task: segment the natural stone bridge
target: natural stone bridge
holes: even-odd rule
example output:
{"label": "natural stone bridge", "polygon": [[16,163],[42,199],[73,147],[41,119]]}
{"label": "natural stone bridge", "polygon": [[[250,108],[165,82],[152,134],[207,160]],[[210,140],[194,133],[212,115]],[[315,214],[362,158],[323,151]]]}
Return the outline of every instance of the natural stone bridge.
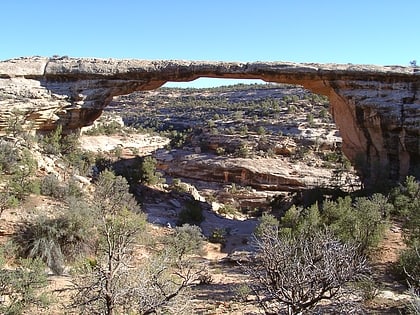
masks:
{"label": "natural stone bridge", "polygon": [[127,60],[83,58],[53,58],[34,57],[0,61],[0,129],[4,127],[9,116],[17,110],[24,115],[27,126],[40,131],[50,130],[60,123],[65,130],[77,129],[90,124],[101,114],[104,107],[116,96],[142,90],[156,89],[168,81],[190,81],[200,77],[258,79],[266,81],[301,85],[315,93],[322,94],[329,97],[333,117],[342,137],[344,154],[352,161],[367,178],[374,178],[379,176],[383,178],[398,179],[410,173],[417,172],[420,168],[420,102],[418,92],[420,85],[420,69],[411,67],[391,66],[379,66],[344,64],[327,64],[275,62],[238,63],[234,62],[161,61]]}

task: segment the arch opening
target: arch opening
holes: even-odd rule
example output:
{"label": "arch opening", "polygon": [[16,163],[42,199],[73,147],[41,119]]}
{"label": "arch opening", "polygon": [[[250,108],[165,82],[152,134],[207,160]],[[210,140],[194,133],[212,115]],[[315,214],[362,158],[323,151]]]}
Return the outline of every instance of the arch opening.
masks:
{"label": "arch opening", "polygon": [[217,78],[213,78],[201,77],[192,81],[186,82],[178,82],[170,81],[165,83],[162,87],[175,88],[211,88],[225,86],[244,84],[246,85],[255,84],[263,84],[268,83],[260,79],[239,79]]}
{"label": "arch opening", "polygon": [[329,189],[341,188],[348,190],[359,188],[360,183],[351,166],[341,152],[341,138],[329,112],[328,98],[311,92],[298,85],[271,83],[258,84],[252,81],[243,81],[239,84],[229,85],[232,81],[226,80],[218,80],[222,86],[202,88],[184,88],[167,86],[151,91],[134,92],[128,95],[116,97],[105,110],[120,113],[127,125],[150,132],[157,132],[170,138],[170,147],[155,154],[161,168],[170,178],[185,178],[191,181],[208,182],[262,191],[274,195],[282,191],[295,191],[317,187]]}

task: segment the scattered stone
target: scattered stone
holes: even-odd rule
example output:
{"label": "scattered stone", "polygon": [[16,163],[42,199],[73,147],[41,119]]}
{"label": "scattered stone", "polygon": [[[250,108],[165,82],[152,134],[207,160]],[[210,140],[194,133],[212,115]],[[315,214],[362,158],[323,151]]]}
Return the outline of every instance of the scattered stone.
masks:
{"label": "scattered stone", "polygon": [[224,258],[223,257],[222,262],[229,263],[236,263],[234,264],[243,263],[247,263],[251,262],[254,255],[254,253],[252,251],[248,250],[241,250],[237,249],[239,250],[234,250],[233,252],[229,254]]}
{"label": "scattered stone", "polygon": [[408,294],[402,294],[387,290],[382,290],[378,293],[377,297],[382,298],[388,300],[398,301],[403,300],[411,300],[411,296]]}

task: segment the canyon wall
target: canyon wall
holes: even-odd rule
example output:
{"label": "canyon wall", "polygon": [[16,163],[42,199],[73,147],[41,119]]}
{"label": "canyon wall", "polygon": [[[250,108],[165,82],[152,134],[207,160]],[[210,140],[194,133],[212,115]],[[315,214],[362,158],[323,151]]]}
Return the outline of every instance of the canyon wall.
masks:
{"label": "canyon wall", "polygon": [[358,65],[348,64],[327,64],[276,62],[256,62],[248,63],[226,62],[124,60],[112,59],[80,58],[54,58],[33,57],[0,61],[0,130],[5,128],[15,116],[19,116],[26,127],[42,132],[54,129],[60,123],[66,131],[74,130],[92,123],[102,112],[103,108],[109,104],[113,96],[128,94],[135,91],[156,89],[169,81],[190,81],[200,77],[258,79],[266,81],[301,85],[315,93],[326,95],[330,100],[332,114],[342,136],[344,153],[360,171],[367,180],[376,178],[399,179],[410,173],[418,172],[420,168],[420,102],[418,92],[420,85],[420,69],[411,67]]}

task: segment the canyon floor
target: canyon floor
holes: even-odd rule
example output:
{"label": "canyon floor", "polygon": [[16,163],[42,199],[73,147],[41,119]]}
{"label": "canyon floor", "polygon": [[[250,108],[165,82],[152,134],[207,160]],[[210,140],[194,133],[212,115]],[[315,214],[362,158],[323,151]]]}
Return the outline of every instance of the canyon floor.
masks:
{"label": "canyon floor", "polygon": [[[208,242],[205,249],[205,254],[202,258],[208,266],[212,279],[212,283],[199,285],[193,288],[195,296],[193,302],[195,314],[259,314],[259,310],[253,306],[247,305],[237,299],[237,293],[245,278],[243,271],[236,262],[247,255],[251,236],[258,222],[257,218],[239,213],[227,215],[221,215],[209,207],[204,213],[205,219],[201,225],[204,234],[208,236],[216,229],[222,229],[231,231],[226,237],[226,241],[223,245]],[[375,293],[375,297],[366,304],[367,309],[370,314],[400,314],[401,310],[410,297],[407,293],[406,288],[392,276],[392,266],[397,260],[399,251],[405,247],[399,222],[395,222],[387,229],[385,237],[372,257],[374,278],[380,285]],[[154,227],[156,233],[164,234],[166,230],[175,225],[177,216],[174,209],[179,211],[181,206],[178,201],[159,193],[155,190],[143,204],[143,209],[148,215],[149,221]],[[133,156],[130,148],[147,144],[148,148],[157,147],[162,144],[162,140],[155,141],[151,138],[145,141],[143,136],[132,136],[126,143],[118,136],[83,136],[81,140],[82,146],[88,149],[93,142],[101,151],[109,151],[109,143],[117,142],[125,151],[124,157],[129,160]],[[226,190],[226,184],[209,183],[191,180],[189,185],[194,192],[196,197],[204,200],[209,191]],[[254,190],[254,197],[247,197],[258,199],[258,192]],[[63,279],[56,278],[59,283]]]}
{"label": "canyon floor", "polygon": [[[249,309],[235,299],[237,287],[245,277],[235,261],[242,258],[248,251],[252,233],[258,221],[258,215],[271,209],[269,201],[280,195],[287,199],[301,191],[321,188],[326,190],[338,188],[348,192],[360,189],[361,183],[354,170],[342,156],[340,150],[341,138],[328,112],[328,105],[324,98],[311,94],[299,87],[286,85],[267,85],[203,90],[162,89],[149,92],[139,92],[116,98],[110,105],[107,114],[121,116],[126,126],[142,126],[143,131],[166,133],[166,141],[156,135],[149,138],[138,135],[114,136],[82,136],[81,141],[86,149],[95,147],[103,151],[116,150],[108,145],[113,141],[122,148],[121,157],[129,161],[136,155],[152,154],[158,161],[157,165],[170,185],[175,178],[186,185],[188,193],[198,200],[206,201],[208,205],[204,212],[205,219],[201,225],[204,235],[208,237],[216,230],[228,231],[223,245],[208,242],[206,259],[213,277],[211,284],[197,286],[194,290],[197,295],[195,310],[197,314],[258,314],[258,309]],[[399,223],[392,223],[373,258],[375,279],[381,284],[373,300],[368,303],[369,312],[379,314],[398,314],[409,297],[405,288],[391,276],[391,268],[404,244]],[[149,190],[143,204],[144,211],[148,214],[149,222],[163,230],[175,224],[183,204],[169,195]],[[226,205],[233,205],[236,211],[230,212],[222,211]]]}
{"label": "canyon floor", "polygon": [[[194,314],[262,314],[259,309],[238,299],[238,292],[246,277],[237,262],[248,254],[248,249],[243,240],[248,240],[257,223],[257,219],[231,219],[223,217],[210,210],[205,210],[205,221],[201,226],[204,233],[209,233],[215,229],[231,227],[233,232],[228,234],[224,245],[206,242],[204,254],[200,259],[208,266],[208,272],[211,276],[211,283],[197,285],[192,288],[194,297],[191,303]],[[400,314],[410,297],[407,292],[407,288],[400,283],[393,277],[391,272],[392,264],[396,262],[399,252],[404,246],[399,223],[394,223],[387,231],[385,236],[373,258],[373,272],[378,288],[374,298],[365,304],[369,314]],[[48,198],[33,195],[24,203],[21,210],[7,211],[1,217],[0,243],[12,234],[18,224],[42,212],[51,211],[57,206],[57,202]],[[168,211],[169,204],[173,206],[173,200],[160,197],[159,203],[144,204],[143,209],[149,216],[149,221],[155,235],[162,236],[170,229],[164,222],[169,222]],[[48,290],[59,302],[42,314],[62,314],[66,312],[66,305],[68,290],[71,286],[71,275],[67,274],[60,276],[50,274],[48,278],[49,282]],[[22,209],[31,209],[26,212]]]}

